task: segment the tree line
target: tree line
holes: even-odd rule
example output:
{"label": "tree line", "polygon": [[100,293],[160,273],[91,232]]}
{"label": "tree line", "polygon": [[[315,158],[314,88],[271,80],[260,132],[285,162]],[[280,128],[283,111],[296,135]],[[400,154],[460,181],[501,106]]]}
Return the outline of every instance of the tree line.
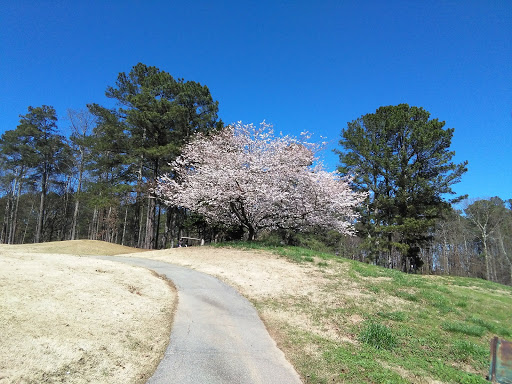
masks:
{"label": "tree line", "polygon": [[[418,256],[422,266],[417,269],[418,273],[470,277],[476,277],[512,286],[512,200],[505,201],[498,197],[484,199],[465,201],[458,205],[458,209],[450,207],[428,232],[429,241],[420,247]],[[366,239],[359,236],[355,238],[339,238],[332,234],[331,247],[342,256],[361,261],[393,268],[401,262],[403,254],[396,249],[384,259],[379,260],[369,251]],[[391,260],[391,266],[387,263]],[[328,239],[323,242],[329,243]]]}
{"label": "tree line", "polygon": [[[251,151],[239,150],[242,156],[232,157],[238,149],[229,149],[225,154],[199,155],[184,168],[172,167],[188,147],[188,153],[201,153],[192,147],[198,134],[207,139],[219,136],[218,149],[231,139],[218,115],[218,102],[213,99],[208,88],[196,82],[174,78],[165,71],[139,63],[128,73],[120,73],[114,86],[107,87],[106,96],[117,103],[114,109],[93,103],[79,111],[68,110],[66,118],[70,133],[67,138],[59,132],[56,110],[52,106],[29,107],[16,128],[4,132],[0,139],[0,217],[1,223],[0,242],[10,244],[75,239],[96,239],[147,249],[173,247],[184,236],[207,240],[254,238],[256,233],[251,220],[236,221],[253,208],[263,218],[261,236],[279,235],[282,242],[319,245],[343,256],[409,272],[445,274],[480,277],[508,284],[512,282],[511,244],[512,202],[495,198],[468,202],[463,195],[447,199],[452,192],[451,188],[467,170],[467,162],[455,165],[450,145],[454,131],[422,108],[403,104],[380,108],[351,122],[341,131],[339,176],[351,181],[353,196],[367,196],[356,208],[357,218],[340,208],[338,218],[356,229],[357,237],[306,222],[306,218],[315,217],[316,224],[325,222],[327,215],[310,213],[320,207],[335,215],[332,208],[350,200],[349,193],[335,199],[335,194],[310,193],[316,189],[301,187],[315,171],[312,157],[302,150],[301,143],[288,141],[280,149],[279,156],[258,155],[258,159],[268,159],[280,173],[270,174],[270,166],[262,166],[255,174],[244,157]],[[161,197],[161,178],[164,174],[174,191],[186,191],[180,185],[184,169],[199,169],[198,159],[210,162],[209,173],[217,175],[217,184],[203,178],[196,184],[235,185],[237,194],[224,194],[238,200],[220,199],[226,205],[217,221],[209,195],[215,188],[204,189],[200,201],[185,194],[179,199]],[[267,177],[269,192],[280,188],[279,175],[286,175],[286,189],[271,200],[262,187],[262,180]],[[227,175],[239,174],[243,167],[244,189],[254,191],[255,199],[246,201],[246,192]],[[295,220],[293,226],[276,225],[277,212],[285,212]],[[300,162],[300,172],[290,168]],[[221,161],[230,156],[237,161]]]}
{"label": "tree line", "polygon": [[196,82],[176,79],[164,71],[139,63],[128,74],[120,72],[115,85],[107,88],[106,95],[117,102],[118,107],[110,109],[93,103],[88,105],[86,110],[67,112],[71,133],[66,139],[58,130],[56,111],[52,106],[29,107],[26,115],[21,115],[19,126],[3,134],[0,141],[2,200],[4,208],[0,241],[8,244],[87,238],[107,241],[143,248],[158,248],[172,245],[173,240],[194,224],[196,228],[205,228],[200,218],[192,216],[178,207],[165,207],[155,197],[152,191],[158,176],[180,152],[182,146],[194,133],[213,131],[224,125],[218,118],[218,102],[213,100],[208,88]]}

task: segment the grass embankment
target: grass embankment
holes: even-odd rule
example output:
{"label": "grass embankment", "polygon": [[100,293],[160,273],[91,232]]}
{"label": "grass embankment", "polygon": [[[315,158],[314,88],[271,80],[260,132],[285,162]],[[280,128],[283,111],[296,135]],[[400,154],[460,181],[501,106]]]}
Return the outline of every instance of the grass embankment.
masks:
{"label": "grass embankment", "polygon": [[280,346],[305,380],[310,383],[485,383],[489,365],[489,341],[494,335],[510,339],[512,335],[512,288],[478,279],[453,277],[410,275],[301,248],[263,246],[256,243],[242,243],[235,246],[247,249],[264,249],[299,263],[311,265],[309,269],[320,271],[325,277],[315,293],[291,292],[287,295],[253,300]]}
{"label": "grass embankment", "polygon": [[138,250],[98,241],[68,241],[25,245],[0,245],[0,383],[145,383],[158,364],[168,343],[173,310],[177,297],[172,286],[149,271],[118,263],[77,256],[75,255],[113,255],[133,252]]}
{"label": "grass embankment", "polygon": [[[257,243],[237,245],[246,250],[205,247],[194,247],[138,253],[126,256],[145,257],[184,265],[216,276],[235,286],[254,303],[271,334],[307,383],[484,383],[489,363],[489,341],[494,335],[512,339],[512,288],[476,279],[411,275],[363,264],[302,248],[286,247],[265,247]],[[0,383],[25,382],[115,383],[144,382],[155,367],[168,339],[169,319],[173,298],[168,286],[148,272],[121,264],[67,255],[120,254],[141,251],[100,242],[63,242],[20,246],[0,246]]]}

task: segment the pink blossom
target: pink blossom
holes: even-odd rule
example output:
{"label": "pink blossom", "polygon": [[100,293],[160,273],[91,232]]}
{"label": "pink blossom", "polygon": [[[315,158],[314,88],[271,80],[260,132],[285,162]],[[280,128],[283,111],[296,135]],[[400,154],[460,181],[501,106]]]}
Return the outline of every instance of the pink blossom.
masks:
{"label": "pink blossom", "polygon": [[272,127],[264,122],[258,126],[239,123],[229,126],[212,135],[198,134],[184,149],[181,156],[171,164],[174,172],[160,177],[156,190],[158,196],[170,205],[181,206],[202,215],[209,221],[230,225],[239,223],[248,230],[250,239],[254,238],[258,231],[264,229],[288,229],[301,230],[314,227],[333,229],[344,234],[353,234],[353,224],[357,216],[353,209],[365,199],[365,194],[353,192],[350,186],[351,179],[336,172],[326,172],[320,163],[316,164],[315,154],[321,147],[317,144],[307,142],[309,135],[300,139],[287,136],[275,136]]}

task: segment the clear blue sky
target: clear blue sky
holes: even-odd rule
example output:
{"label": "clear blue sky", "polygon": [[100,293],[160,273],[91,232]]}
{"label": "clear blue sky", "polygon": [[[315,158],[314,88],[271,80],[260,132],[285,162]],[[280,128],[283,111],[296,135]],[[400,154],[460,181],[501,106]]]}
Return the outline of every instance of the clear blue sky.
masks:
{"label": "clear blue sky", "polygon": [[[469,170],[453,189],[459,194],[469,194],[471,198],[498,196],[512,199],[512,4],[511,0],[451,1],[162,1],[52,1],[0,0],[0,133],[15,128],[28,106],[53,105],[60,118],[60,128],[66,134],[67,123],[64,118],[68,108],[80,109],[92,102],[112,106],[112,101],[104,97],[107,85],[114,85],[118,72],[128,72],[138,62],[155,66],[177,77],[206,84],[220,107],[220,117],[227,123],[238,121],[258,123],[265,119],[285,134],[298,135],[303,129],[327,137],[331,149],[337,147],[341,129],[351,121],[382,106],[403,103],[423,107],[455,130],[452,146],[456,162],[469,161]],[[328,170],[334,170],[339,159],[328,151],[325,160]]]}

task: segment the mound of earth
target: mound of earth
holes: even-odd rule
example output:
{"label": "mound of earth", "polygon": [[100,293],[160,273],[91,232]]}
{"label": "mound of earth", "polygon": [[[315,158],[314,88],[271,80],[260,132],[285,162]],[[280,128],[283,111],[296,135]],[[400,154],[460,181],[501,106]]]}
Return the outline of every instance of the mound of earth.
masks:
{"label": "mound of earth", "polygon": [[106,255],[110,256],[124,254],[139,252],[144,252],[145,250],[115,244],[97,240],[72,240],[68,241],[60,241],[32,244],[8,245],[0,245],[0,250],[5,249],[4,247],[8,247],[9,252],[19,252],[42,253],[62,254],[81,255]]}

